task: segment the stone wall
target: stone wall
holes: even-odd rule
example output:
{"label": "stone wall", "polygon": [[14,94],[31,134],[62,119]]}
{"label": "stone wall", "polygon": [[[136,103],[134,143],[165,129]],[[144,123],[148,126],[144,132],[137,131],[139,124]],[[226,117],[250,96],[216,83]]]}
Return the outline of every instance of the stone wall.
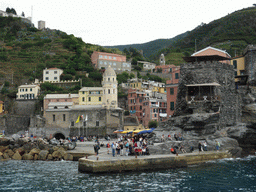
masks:
{"label": "stone wall", "polygon": [[244,55],[245,53],[245,69],[246,73],[248,76],[248,82],[253,85],[255,85],[256,83],[256,47],[252,45],[249,45],[245,50]]}
{"label": "stone wall", "polygon": [[[220,86],[215,87],[217,93],[220,99],[214,103],[209,103],[212,105],[217,105],[217,109],[219,107],[220,118],[219,125],[222,127],[228,125],[233,125],[237,120],[239,111],[241,110],[238,104],[238,96],[235,89],[234,72],[233,66],[228,64],[221,63],[216,61],[208,62],[192,63],[188,63],[181,65],[180,81],[179,82],[177,98],[177,103],[176,103],[174,116],[178,116],[192,114],[189,110],[188,104],[186,100],[187,89],[186,85],[191,84],[195,84],[218,83]],[[207,102],[203,103],[203,105],[210,104]],[[200,107],[199,103],[194,103]],[[206,113],[208,112],[202,111],[200,113]],[[215,110],[211,112],[216,112]],[[200,110],[196,111],[199,112]]]}

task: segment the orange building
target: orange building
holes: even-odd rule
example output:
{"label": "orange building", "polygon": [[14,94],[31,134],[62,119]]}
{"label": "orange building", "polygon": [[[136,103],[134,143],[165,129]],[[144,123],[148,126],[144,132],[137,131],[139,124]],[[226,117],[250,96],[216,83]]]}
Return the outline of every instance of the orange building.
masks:
{"label": "orange building", "polygon": [[[207,47],[197,52],[196,52],[190,56],[212,56],[217,55],[215,56],[220,56],[228,58],[232,58],[231,57],[226,51],[219,49],[209,46],[210,47]],[[230,64],[230,61],[228,60],[223,60],[225,61],[221,61],[219,62]]]}

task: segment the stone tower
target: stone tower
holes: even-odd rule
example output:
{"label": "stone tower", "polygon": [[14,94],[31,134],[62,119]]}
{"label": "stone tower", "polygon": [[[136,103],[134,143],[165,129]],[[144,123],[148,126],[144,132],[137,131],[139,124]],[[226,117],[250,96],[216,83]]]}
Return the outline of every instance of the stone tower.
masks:
{"label": "stone tower", "polygon": [[163,52],[160,56],[159,61],[160,66],[161,65],[165,65],[165,58]]}
{"label": "stone tower", "polygon": [[45,28],[45,21],[40,20],[39,22],[38,20],[38,29],[41,30]]}
{"label": "stone tower", "polygon": [[118,103],[117,92],[117,85],[116,74],[114,70],[115,69],[112,69],[110,65],[109,65],[107,69],[105,71],[103,75],[102,85],[103,87],[103,98],[102,105],[103,107],[108,109],[111,108],[117,108]]}

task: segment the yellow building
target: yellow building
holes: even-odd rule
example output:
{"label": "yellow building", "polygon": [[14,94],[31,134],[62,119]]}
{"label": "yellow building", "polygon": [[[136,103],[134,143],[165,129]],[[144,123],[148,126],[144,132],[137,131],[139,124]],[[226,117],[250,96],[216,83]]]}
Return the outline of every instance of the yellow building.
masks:
{"label": "yellow building", "polygon": [[142,82],[131,82],[130,85],[130,87],[134,89],[138,89],[141,90],[142,88]]}
{"label": "yellow building", "polygon": [[245,73],[245,58],[242,56],[238,57],[236,57],[231,60],[231,65],[235,66],[234,67],[235,72],[235,76],[237,76],[244,75]]}
{"label": "yellow building", "polygon": [[3,113],[3,106],[4,102],[2,101],[0,101],[0,114]]}
{"label": "yellow building", "polygon": [[40,91],[40,85],[38,84],[33,84],[29,85],[21,85],[18,87],[18,91],[16,99],[25,100],[33,99],[37,99],[39,95]]}
{"label": "yellow building", "polygon": [[101,87],[83,87],[83,88],[79,90],[79,105],[101,105],[102,103],[103,92],[103,88]]}

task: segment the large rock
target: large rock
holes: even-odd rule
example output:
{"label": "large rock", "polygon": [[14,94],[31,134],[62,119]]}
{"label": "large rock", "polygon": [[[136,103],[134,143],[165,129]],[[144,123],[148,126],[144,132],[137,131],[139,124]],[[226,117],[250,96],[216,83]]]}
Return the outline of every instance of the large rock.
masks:
{"label": "large rock", "polygon": [[0,152],[4,153],[3,152],[8,149],[9,149],[9,146],[0,146]]}
{"label": "large rock", "polygon": [[53,158],[52,154],[49,154],[47,159],[49,160],[53,160]]}
{"label": "large rock", "polygon": [[52,153],[52,157],[55,159],[62,159],[62,155],[60,151],[55,151]]}
{"label": "large rock", "polygon": [[22,156],[18,153],[20,152],[16,152],[12,157],[12,159],[17,160],[21,160],[22,158]]}
{"label": "large rock", "polygon": [[49,153],[49,151],[45,150],[41,150],[38,155],[38,160],[46,160]]}
{"label": "large rock", "polygon": [[34,148],[28,153],[33,156],[36,154],[39,154],[40,153],[40,149],[36,148]]}
{"label": "large rock", "polygon": [[14,153],[11,149],[8,149],[4,152],[7,153],[9,157],[11,157],[15,154]]}
{"label": "large rock", "polygon": [[3,137],[5,138],[0,138],[0,145],[2,146],[6,146],[10,144],[10,138],[7,138]]}
{"label": "large rock", "polygon": [[34,159],[33,155],[29,154],[24,154],[22,157],[23,160],[34,160]]}
{"label": "large rock", "polygon": [[73,155],[72,155],[68,153],[67,152],[64,156],[64,160],[71,161],[73,161]]}
{"label": "large rock", "polygon": [[7,153],[3,153],[3,158],[6,159],[10,159],[9,155]]}

